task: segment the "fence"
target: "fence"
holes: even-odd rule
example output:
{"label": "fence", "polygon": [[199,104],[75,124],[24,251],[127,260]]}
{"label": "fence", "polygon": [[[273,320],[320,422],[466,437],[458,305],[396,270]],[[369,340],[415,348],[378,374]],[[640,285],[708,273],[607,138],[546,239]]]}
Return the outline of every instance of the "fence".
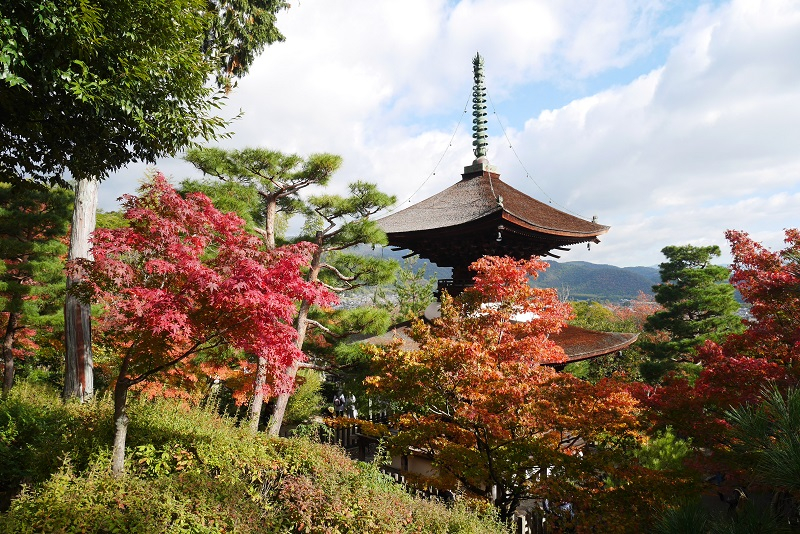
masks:
{"label": "fence", "polygon": [[[408,493],[418,498],[429,500],[438,500],[446,504],[454,502],[455,496],[450,490],[441,490],[437,488],[429,486],[422,488],[414,484],[409,483],[406,478],[400,470],[386,466],[381,466],[380,471],[390,477]],[[513,521],[513,532],[516,534],[547,534],[548,530],[546,524],[546,519],[540,510],[531,510],[522,513],[518,512],[514,517]]]}

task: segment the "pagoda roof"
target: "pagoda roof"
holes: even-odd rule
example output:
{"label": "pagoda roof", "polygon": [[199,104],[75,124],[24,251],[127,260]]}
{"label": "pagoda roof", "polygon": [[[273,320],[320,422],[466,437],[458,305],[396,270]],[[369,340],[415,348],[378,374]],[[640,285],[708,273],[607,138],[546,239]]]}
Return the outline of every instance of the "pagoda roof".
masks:
{"label": "pagoda roof", "polygon": [[[562,368],[565,364],[586,360],[624,350],[636,341],[638,334],[632,333],[604,332],[594,331],[566,324],[559,333],[549,336],[555,343],[562,348],[567,358],[566,362],[543,362],[543,364]],[[385,334],[357,339],[354,341],[375,345],[387,345],[397,340],[401,341],[401,350],[411,351],[420,349],[419,345],[411,336],[411,330],[410,321],[396,325]]]}
{"label": "pagoda roof", "polygon": [[571,244],[589,241],[597,241],[597,237],[607,232],[609,227],[568,214],[530,197],[502,181],[498,173],[487,170],[487,165],[478,166],[483,167],[474,172],[468,172],[470,167],[466,168],[462,180],[433,196],[409,207],[378,220],[378,224],[387,233],[391,244],[393,235],[401,234],[408,238],[408,234],[438,231],[471,225],[487,219],[501,219],[505,225],[565,244]]}

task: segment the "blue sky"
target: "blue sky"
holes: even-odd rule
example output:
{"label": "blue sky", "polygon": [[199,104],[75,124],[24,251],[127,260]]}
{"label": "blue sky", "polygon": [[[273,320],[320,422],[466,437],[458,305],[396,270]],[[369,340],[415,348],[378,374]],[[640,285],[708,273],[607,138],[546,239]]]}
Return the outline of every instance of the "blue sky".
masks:
{"label": "blue sky", "polygon": [[[342,192],[351,180],[369,180],[398,197],[400,208],[434,194],[459,180],[463,167],[471,163],[471,116],[462,113],[472,87],[472,58],[477,50],[485,57],[487,89],[494,107],[489,109],[489,158],[506,182],[538,199],[612,227],[599,245],[564,252],[562,261],[587,261],[625,266],[658,264],[663,246],[685,244],[726,246],[723,233],[727,228],[742,229],[772,248],[781,247],[783,228],[800,226],[800,3],[793,0],[748,0],[708,2],[657,0],[408,0],[401,2],[366,0],[300,0],[278,18],[287,41],[267,48],[230,97],[222,115],[232,117],[242,110],[245,115],[231,124],[232,137],[219,143],[226,148],[260,146],[303,154],[326,151],[342,155],[345,163],[330,187]],[[117,209],[116,197],[133,191],[148,165],[134,163],[101,184],[101,208]],[[176,181],[199,174],[178,158],[164,158],[155,166]]]}

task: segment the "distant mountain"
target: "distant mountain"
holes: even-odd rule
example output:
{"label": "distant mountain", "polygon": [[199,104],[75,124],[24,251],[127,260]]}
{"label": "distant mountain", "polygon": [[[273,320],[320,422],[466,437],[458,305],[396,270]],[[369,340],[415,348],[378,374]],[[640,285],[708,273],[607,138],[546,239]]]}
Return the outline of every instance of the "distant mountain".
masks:
{"label": "distant mountain", "polygon": [[[548,260],[550,268],[539,276],[532,284],[538,287],[552,287],[557,289],[561,295],[567,293],[571,300],[618,301],[635,298],[641,292],[652,296],[652,286],[660,282],[658,267],[618,267],[610,265],[589,263],[580,261],[572,262],[559,262]],[[410,253],[406,250],[394,251],[387,247],[376,247],[360,246],[357,251],[363,254],[395,259],[402,262],[402,257]],[[453,271],[449,268],[442,268],[421,259],[417,264],[417,269],[426,263],[426,278],[448,279]]]}
{"label": "distant mountain", "polygon": [[623,268],[604,264],[594,264],[580,261],[572,262],[562,262],[548,261],[550,268],[540,275],[538,279],[533,282],[536,287],[552,287],[558,289],[560,293],[568,293],[569,298],[575,300],[617,301],[635,298],[641,292],[652,296],[652,286],[660,282],[659,270],[654,267],[627,267]]}
{"label": "distant mountain", "polygon": [[[352,249],[357,253],[365,255],[397,260],[402,265],[404,257],[412,253],[408,250],[393,250],[388,247],[379,247],[381,246],[372,247],[368,245],[360,245]],[[446,267],[439,267],[435,264],[423,259],[419,259],[415,265],[415,270],[425,267],[425,278],[447,279],[452,276],[452,268]]]}

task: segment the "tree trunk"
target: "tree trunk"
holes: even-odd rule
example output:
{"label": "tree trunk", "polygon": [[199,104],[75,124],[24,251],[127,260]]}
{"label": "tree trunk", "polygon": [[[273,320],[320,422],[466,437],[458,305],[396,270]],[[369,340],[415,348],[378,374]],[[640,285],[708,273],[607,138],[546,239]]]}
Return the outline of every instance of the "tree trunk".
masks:
{"label": "tree trunk", "polygon": [[18,312],[10,312],[5,333],[3,338],[2,351],[3,351],[4,365],[3,397],[6,397],[13,385],[14,375],[14,365],[13,346],[15,339],[17,329],[17,325],[21,314]]}
{"label": "tree trunk", "polygon": [[[257,361],[256,376],[254,388],[254,395],[249,414],[249,429],[251,433],[256,434],[258,430],[264,398],[264,388],[266,381],[266,360],[258,356]],[[264,211],[265,219],[265,244],[269,250],[274,250],[276,246],[275,239],[275,225],[277,209],[277,198],[274,194],[264,195],[266,206]]]}
{"label": "tree trunk", "polygon": [[[82,303],[75,297],[69,294],[69,289],[81,280],[81,275],[74,275],[67,278],[68,294],[65,303],[65,346],[66,350],[64,387],[63,394],[64,399],[79,398],[82,402],[93,397],[93,364],[91,344],[91,308],[89,304]],[[81,258],[92,260],[89,239],[95,228],[98,193],[98,181],[89,179],[80,179],[76,181],[73,217],[70,239],[68,259],[73,260]]]}
{"label": "tree trunk", "polygon": [[258,356],[257,363],[256,376],[254,390],[254,397],[251,405],[249,417],[249,429],[252,434],[256,434],[258,431],[260,419],[264,398],[264,388],[266,381],[266,362],[265,358]]}
{"label": "tree trunk", "polygon": [[276,226],[277,204],[277,197],[273,195],[268,195],[266,198],[266,204],[264,212],[265,218],[265,229],[266,235],[265,240],[267,247],[271,250],[276,248]]}
{"label": "tree trunk", "polygon": [[[286,392],[278,395],[275,408],[268,430],[268,435],[278,437],[288,402],[291,392]],[[309,301],[302,301],[295,324],[298,335],[296,341],[297,348],[301,350],[304,342],[308,326],[307,319],[311,304]],[[318,247],[312,256],[311,267],[309,274],[309,281],[316,282],[318,278],[321,267],[321,262],[323,250],[321,242],[321,237],[318,233]],[[286,371],[292,385],[294,383],[299,367],[299,362],[295,362]]]}
{"label": "tree trunk", "polygon": [[126,409],[127,395],[129,387],[129,380],[121,374],[118,379],[114,391],[114,421],[115,429],[112,456],[112,472],[115,477],[119,477],[124,475],[125,448],[129,420]]}
{"label": "tree trunk", "polygon": [[[275,437],[279,436],[282,423],[291,393],[281,393],[277,397],[273,414],[270,420],[268,430],[267,428],[268,435]],[[286,370],[286,373],[290,378],[291,383],[294,383],[299,367],[299,362],[296,362]]]}

